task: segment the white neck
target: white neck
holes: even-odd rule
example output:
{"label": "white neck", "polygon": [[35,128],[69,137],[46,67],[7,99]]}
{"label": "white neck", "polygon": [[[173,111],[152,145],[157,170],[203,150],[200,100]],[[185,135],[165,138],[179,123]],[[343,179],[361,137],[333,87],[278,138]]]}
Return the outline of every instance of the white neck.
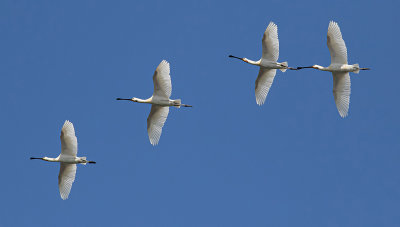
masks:
{"label": "white neck", "polygon": [[144,99],[135,98],[135,101],[141,103],[151,103],[152,99],[152,97],[150,98],[144,100]]}
{"label": "white neck", "polygon": [[249,59],[245,58],[243,58],[243,61],[250,64],[260,66],[261,62],[261,59],[257,61],[253,61]]}
{"label": "white neck", "polygon": [[319,65],[314,65],[313,68],[323,71],[328,71],[328,67],[324,67]]}
{"label": "white neck", "polygon": [[58,162],[58,158],[53,158],[45,157],[43,158],[42,159],[42,160],[50,162]]}

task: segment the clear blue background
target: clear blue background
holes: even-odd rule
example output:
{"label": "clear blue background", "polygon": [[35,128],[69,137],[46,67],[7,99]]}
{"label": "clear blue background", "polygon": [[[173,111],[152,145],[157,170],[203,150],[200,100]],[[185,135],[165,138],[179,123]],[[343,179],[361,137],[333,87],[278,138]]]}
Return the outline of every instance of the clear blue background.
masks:
{"label": "clear blue background", "polygon": [[[210,1],[0,1],[0,70],[1,124],[0,137],[1,153],[0,226],[317,226],[363,226],[400,226],[400,150],[399,133],[400,125],[398,56],[399,30],[398,1]],[[348,49],[349,63],[373,69],[352,75],[352,90],[349,116],[341,120],[334,103],[332,92],[332,77],[330,73],[313,70],[278,72],[265,105],[260,107],[255,104],[254,84],[259,68],[226,57],[231,54],[256,60],[261,56],[261,37],[269,22],[273,21],[278,25],[280,44],[280,61],[288,61],[290,66],[330,65],[330,56],[325,42],[329,20],[338,22]],[[150,97],[153,91],[152,74],[163,58],[170,62],[173,87],[172,98],[180,98],[194,108],[171,109],[158,147],[151,146],[147,138],[146,119],[150,109],[148,105],[115,101],[116,97]],[[79,155],[97,161],[96,165],[78,166],[77,176],[68,201],[61,200],[57,184],[59,164],[28,160],[30,156],[58,156],[60,149],[60,129],[66,118],[74,123],[79,143]]]}

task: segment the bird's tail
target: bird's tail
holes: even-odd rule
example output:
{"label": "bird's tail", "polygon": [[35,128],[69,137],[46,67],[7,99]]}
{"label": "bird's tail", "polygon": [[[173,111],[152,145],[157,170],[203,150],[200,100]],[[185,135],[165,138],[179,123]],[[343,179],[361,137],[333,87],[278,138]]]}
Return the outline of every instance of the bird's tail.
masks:
{"label": "bird's tail", "polygon": [[[86,157],[81,157],[80,156],[81,160],[88,161],[86,159],[88,158]],[[87,162],[84,162],[80,164],[85,165],[86,165]]]}
{"label": "bird's tail", "polygon": [[358,63],[356,64],[351,65],[357,69],[355,72],[354,70],[354,73],[359,74],[360,68],[359,69],[359,64]]}
{"label": "bird's tail", "polygon": [[181,99],[177,99],[173,101],[173,105],[177,108],[180,108],[181,106]]}
{"label": "bird's tail", "polygon": [[279,69],[283,72],[285,72],[287,70],[288,66],[288,62],[284,62],[280,63],[281,65],[285,67],[286,68],[284,68]]}

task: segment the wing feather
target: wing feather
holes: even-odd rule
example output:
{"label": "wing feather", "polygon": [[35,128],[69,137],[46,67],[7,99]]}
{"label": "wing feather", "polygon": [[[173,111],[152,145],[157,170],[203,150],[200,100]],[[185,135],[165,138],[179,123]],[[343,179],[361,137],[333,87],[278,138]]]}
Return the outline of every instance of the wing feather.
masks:
{"label": "wing feather", "polygon": [[327,36],[327,44],[330,52],[331,58],[331,63],[334,64],[347,64],[347,49],[344,41],[339,27],[337,23],[333,21],[332,20],[329,24]]}
{"label": "wing feather", "polygon": [[333,75],[333,93],[336,105],[339,113],[342,118],[346,117],[348,114],[349,107],[350,101],[351,87],[351,83],[350,76],[348,72],[334,72]]}
{"label": "wing feather", "polygon": [[269,91],[272,85],[274,78],[276,74],[276,69],[266,69],[262,67],[260,67],[259,73],[255,83],[255,93],[256,101],[259,106],[263,105],[265,101]]}
{"label": "wing feather", "polygon": [[162,131],[162,129],[168,116],[169,111],[169,107],[167,105],[166,107],[152,104],[151,111],[147,119],[147,127],[149,139],[151,144],[153,145],[157,145],[159,141]]}
{"label": "wing feather", "polygon": [[61,133],[60,139],[61,141],[61,155],[66,155],[76,157],[77,153],[77,145],[78,147],[77,141],[77,137],[75,136],[75,132],[73,124],[70,121],[66,120],[62,128]]}
{"label": "wing feather", "polygon": [[262,58],[271,61],[275,62],[278,60],[279,56],[279,46],[278,33],[278,29],[276,24],[272,22],[271,21],[264,33],[262,40]]}
{"label": "wing feather", "polygon": [[170,67],[169,63],[165,60],[163,60],[156,69],[154,75],[153,74],[154,91],[153,96],[156,96],[168,99],[169,99],[170,95],[171,97],[172,87],[170,75]]}
{"label": "wing feather", "polygon": [[75,165],[77,164],[72,164],[60,163],[60,170],[58,178],[58,183],[59,187],[60,195],[63,200],[67,199],[70,193],[72,186],[73,183],[75,179],[77,166]]}

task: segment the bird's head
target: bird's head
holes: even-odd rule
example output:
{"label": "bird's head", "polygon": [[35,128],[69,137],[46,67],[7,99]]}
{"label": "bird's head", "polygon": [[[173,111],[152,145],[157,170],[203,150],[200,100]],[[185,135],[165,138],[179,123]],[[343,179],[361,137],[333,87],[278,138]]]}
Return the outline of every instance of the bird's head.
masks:
{"label": "bird's head", "polygon": [[319,65],[313,65],[312,68],[321,70],[321,69],[325,68]]}
{"label": "bird's head", "polygon": [[242,58],[243,61],[247,63],[249,63],[248,59],[246,58]]}
{"label": "bird's head", "polygon": [[138,98],[134,97],[131,99],[131,101],[136,102],[138,102]]}

